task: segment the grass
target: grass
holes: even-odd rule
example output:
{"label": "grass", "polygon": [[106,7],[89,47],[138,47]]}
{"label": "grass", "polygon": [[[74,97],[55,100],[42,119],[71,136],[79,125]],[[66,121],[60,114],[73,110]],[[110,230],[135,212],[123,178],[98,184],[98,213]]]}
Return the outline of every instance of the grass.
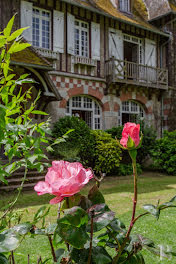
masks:
{"label": "grass", "polygon": [[[101,189],[109,206],[124,223],[128,226],[131,217],[131,213],[133,192],[133,186],[132,177],[107,177],[101,185]],[[137,222],[134,228],[134,233],[140,233],[156,242],[156,244],[163,245],[167,247],[172,247],[173,251],[175,249],[176,233],[176,226],[175,222],[176,216],[176,208],[168,209],[162,212],[158,222],[153,216],[146,216]],[[148,203],[156,204],[159,199],[163,202],[169,201],[172,197],[176,195],[176,176],[167,176],[154,173],[146,173],[139,177],[139,192],[137,214],[143,212],[142,205]],[[37,257],[41,255],[43,260],[51,257],[50,253],[48,240],[45,237],[41,236],[36,239],[27,237],[22,243],[16,252],[17,263],[22,264],[27,264],[27,255],[30,254],[31,261],[30,264],[37,264]],[[21,195],[21,197],[16,205],[16,209],[21,209],[19,210],[27,209],[28,213],[23,215],[23,221],[32,220],[34,213],[44,204],[48,205],[48,203],[51,197],[47,195],[39,196],[33,192],[26,192]],[[143,254],[145,258],[146,264],[156,264],[160,263],[165,264],[176,264],[176,258],[170,259],[160,260],[160,258],[149,253],[143,250]],[[47,218],[47,223],[54,223],[57,217],[57,206],[53,205]],[[8,200],[14,197],[10,194],[4,194],[0,196],[0,208],[6,204]],[[88,186],[82,191],[86,194],[90,186]]]}

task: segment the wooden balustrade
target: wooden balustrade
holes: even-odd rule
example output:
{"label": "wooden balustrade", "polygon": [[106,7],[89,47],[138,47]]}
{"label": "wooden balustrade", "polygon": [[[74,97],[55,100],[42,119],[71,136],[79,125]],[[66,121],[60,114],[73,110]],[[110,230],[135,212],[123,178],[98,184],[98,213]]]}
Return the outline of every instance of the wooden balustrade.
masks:
{"label": "wooden balustrade", "polygon": [[108,81],[108,83],[116,83],[114,82],[128,83],[132,84],[145,86],[162,89],[168,89],[168,70],[166,69],[153,67],[146,65],[136,63],[123,60],[120,60],[112,58],[106,62],[106,77]]}

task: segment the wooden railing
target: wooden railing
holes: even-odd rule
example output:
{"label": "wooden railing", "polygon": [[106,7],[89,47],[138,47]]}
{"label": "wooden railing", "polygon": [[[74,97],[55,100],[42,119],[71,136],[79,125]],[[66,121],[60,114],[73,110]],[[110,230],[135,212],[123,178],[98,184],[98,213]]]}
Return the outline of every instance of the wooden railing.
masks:
{"label": "wooden railing", "polygon": [[75,64],[80,64],[89,66],[93,66],[95,67],[97,63],[97,61],[93,59],[86,57],[76,56],[72,56],[72,62]]}
{"label": "wooden railing", "polygon": [[119,82],[128,83],[156,88],[164,89],[168,89],[168,70],[166,69],[153,67],[128,61],[111,58],[111,59],[106,62],[106,77],[109,83],[113,82],[111,83]]}

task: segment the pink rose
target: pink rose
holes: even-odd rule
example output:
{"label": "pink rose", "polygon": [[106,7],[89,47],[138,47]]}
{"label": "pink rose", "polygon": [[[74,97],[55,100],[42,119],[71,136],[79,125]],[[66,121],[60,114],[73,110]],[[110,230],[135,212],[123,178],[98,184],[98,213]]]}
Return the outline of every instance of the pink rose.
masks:
{"label": "pink rose", "polygon": [[49,204],[55,204],[60,202],[65,198],[63,197],[68,197],[73,195],[79,192],[84,186],[86,184],[90,181],[89,180],[93,178],[93,175],[90,169],[85,169],[82,165],[81,163],[77,162],[72,163],[65,161],[60,160],[62,161],[53,161],[52,163],[52,167],[48,168],[48,171],[45,177],[45,181],[41,181],[36,184],[34,188],[38,195],[42,195],[47,193],[57,196],[51,200]]}
{"label": "pink rose", "polygon": [[129,135],[134,142],[136,148],[139,145],[140,141],[139,133],[140,131],[140,126],[139,124],[131,123],[129,122],[125,124],[122,132],[122,137],[120,141],[120,144],[126,148],[127,148],[127,144]]}

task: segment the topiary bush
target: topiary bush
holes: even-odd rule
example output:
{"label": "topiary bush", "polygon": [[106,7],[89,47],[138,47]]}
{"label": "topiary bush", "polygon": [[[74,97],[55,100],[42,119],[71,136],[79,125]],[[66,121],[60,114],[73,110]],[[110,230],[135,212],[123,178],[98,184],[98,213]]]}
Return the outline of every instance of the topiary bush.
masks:
{"label": "topiary bush", "polygon": [[94,153],[95,141],[94,137],[91,133],[91,130],[85,122],[77,117],[71,116],[73,117],[67,116],[62,118],[61,118],[55,123],[53,127],[52,134],[54,138],[60,137],[65,134],[68,130],[73,129],[75,130],[70,133],[69,133],[68,137],[65,142],[58,144],[60,145],[54,146],[54,150],[53,155],[58,158],[70,161],[81,161],[84,165],[91,166],[92,166]]}
{"label": "topiary bush", "polygon": [[91,133],[94,137],[95,141],[95,145],[94,162],[94,169],[96,172],[100,172],[108,174],[112,172],[118,167],[119,167],[121,158],[121,150],[117,144],[116,140],[111,137],[111,135],[103,131],[99,130],[92,130]]}
{"label": "topiary bush", "polygon": [[156,140],[156,142],[154,145],[154,149],[152,152],[152,156],[154,163],[155,168],[157,168],[162,171],[172,175],[176,175],[176,130],[172,132],[165,131],[164,134],[163,138]]}

